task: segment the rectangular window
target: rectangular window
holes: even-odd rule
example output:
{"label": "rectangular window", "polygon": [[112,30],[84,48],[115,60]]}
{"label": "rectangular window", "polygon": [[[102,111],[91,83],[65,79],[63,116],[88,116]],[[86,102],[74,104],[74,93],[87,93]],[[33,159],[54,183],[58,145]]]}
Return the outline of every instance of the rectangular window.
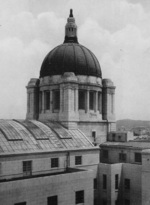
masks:
{"label": "rectangular window", "polygon": [[117,173],[115,176],[115,189],[118,190],[119,186],[119,175]]}
{"label": "rectangular window", "polygon": [[85,110],[86,106],[86,99],[85,101],[86,97],[85,92],[84,90],[79,90],[79,94],[78,99],[79,103],[78,101],[79,109]]}
{"label": "rectangular window", "polygon": [[124,187],[126,190],[130,190],[130,179],[124,179]]}
{"label": "rectangular window", "polygon": [[112,134],[112,141],[115,141],[116,135],[114,134]]}
{"label": "rectangular window", "polygon": [[135,153],[135,162],[141,162],[142,160],[141,153]]}
{"label": "rectangular window", "polygon": [[60,108],[60,91],[59,90],[55,90],[54,92],[53,90],[53,110],[59,110]]}
{"label": "rectangular window", "polygon": [[82,163],[82,156],[75,156],[75,165],[81,165]]}
{"label": "rectangular window", "polygon": [[56,196],[52,196],[47,198],[47,205],[58,205],[58,199],[57,194]]}
{"label": "rectangular window", "polygon": [[96,131],[92,131],[92,137],[94,142],[96,142]]}
{"label": "rectangular window", "polygon": [[48,110],[50,109],[50,91],[45,91],[44,93],[45,105],[45,109]]}
{"label": "rectangular window", "polygon": [[28,176],[32,175],[32,161],[23,161],[23,174],[24,176]]}
{"label": "rectangular window", "polygon": [[97,180],[98,179],[94,178],[94,187],[93,187],[96,191],[97,187]]}
{"label": "rectangular window", "polygon": [[90,110],[94,110],[94,92],[89,92],[89,106]]}
{"label": "rectangular window", "polygon": [[59,167],[59,159],[57,158],[51,158],[51,168],[54,168]]}
{"label": "rectangular window", "polygon": [[130,200],[129,199],[125,199],[125,205],[130,205]]}
{"label": "rectangular window", "polygon": [[104,159],[108,159],[108,150],[102,150],[102,155]]}
{"label": "rectangular window", "polygon": [[103,189],[107,189],[107,175],[105,174],[103,174]]}
{"label": "rectangular window", "polygon": [[26,202],[18,202],[20,203],[16,203],[13,205],[26,205]]}
{"label": "rectangular window", "polygon": [[84,203],[84,191],[83,190],[81,191],[76,191],[76,192],[75,195],[76,193],[75,198],[76,204]]}
{"label": "rectangular window", "polygon": [[124,162],[126,162],[126,154],[124,153],[119,153],[119,161]]}

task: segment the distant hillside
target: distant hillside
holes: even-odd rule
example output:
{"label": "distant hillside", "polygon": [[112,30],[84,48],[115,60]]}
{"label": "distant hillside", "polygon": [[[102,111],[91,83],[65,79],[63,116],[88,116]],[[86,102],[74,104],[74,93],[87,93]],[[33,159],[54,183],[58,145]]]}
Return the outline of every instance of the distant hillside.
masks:
{"label": "distant hillside", "polygon": [[116,122],[117,128],[117,130],[121,130],[122,127],[122,129],[125,128],[125,130],[129,131],[130,130],[133,128],[141,127],[145,127],[146,128],[150,131],[150,121],[135,120],[127,119],[122,119],[124,120],[119,120]]}

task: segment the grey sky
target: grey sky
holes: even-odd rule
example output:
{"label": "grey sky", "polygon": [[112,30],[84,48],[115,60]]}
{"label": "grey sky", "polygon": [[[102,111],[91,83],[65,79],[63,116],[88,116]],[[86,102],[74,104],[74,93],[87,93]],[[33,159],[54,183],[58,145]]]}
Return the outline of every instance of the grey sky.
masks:
{"label": "grey sky", "polygon": [[0,83],[1,88],[0,93],[1,98],[0,103],[0,118],[25,118],[26,110],[26,86],[30,78],[39,77],[40,67],[45,56],[52,48],[63,42],[64,36],[64,29],[70,8],[73,8],[76,21],[78,28],[78,36],[79,42],[91,50],[97,57],[100,63],[102,70],[103,78],[111,78],[114,82],[116,86],[116,113],[117,119],[126,118],[150,120],[150,94],[149,96],[150,85],[150,1],[146,0],[80,0],[12,0],[0,0],[0,32],[0,74],[1,78]]}

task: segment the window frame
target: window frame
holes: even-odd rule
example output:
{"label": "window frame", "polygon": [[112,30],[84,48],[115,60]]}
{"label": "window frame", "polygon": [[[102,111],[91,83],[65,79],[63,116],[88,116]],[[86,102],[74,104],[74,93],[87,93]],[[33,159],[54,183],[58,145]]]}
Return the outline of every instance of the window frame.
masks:
{"label": "window frame", "polygon": [[126,190],[130,190],[131,186],[131,184],[130,179],[126,178],[124,180],[124,189]]}
{"label": "window frame", "polygon": [[82,156],[80,155],[81,156],[77,155],[79,156],[75,156],[75,165],[82,165]]}
{"label": "window frame", "polygon": [[47,205],[58,205],[58,196],[56,195],[52,196],[47,197]]}
{"label": "window frame", "polygon": [[97,190],[98,186],[97,182],[97,178],[94,178],[93,181],[93,189],[96,190]]}
{"label": "window frame", "polygon": [[61,110],[60,109],[60,90],[56,89],[58,90],[53,90],[53,111]]}
{"label": "window frame", "polygon": [[86,91],[81,89],[78,91],[78,109],[81,110],[86,110]]}
{"label": "window frame", "polygon": [[31,176],[32,174],[32,160],[25,160],[27,161],[22,161],[22,165],[23,175],[26,176]]}
{"label": "window frame", "polygon": [[81,191],[76,191],[75,194],[75,204],[80,204],[84,203],[84,190],[79,190]]}
{"label": "window frame", "polygon": [[118,190],[119,188],[119,174],[115,174],[115,190]]}
{"label": "window frame", "polygon": [[103,174],[103,184],[102,182],[103,186],[103,190],[106,190],[107,188],[107,175],[105,174]]}
{"label": "window frame", "polygon": [[103,150],[102,151],[102,155],[103,159],[108,159],[109,157],[109,151],[105,149]]}
{"label": "window frame", "polygon": [[126,162],[127,158],[127,154],[125,153],[121,153],[123,152],[119,153],[119,161],[122,162]]}
{"label": "window frame", "polygon": [[141,163],[142,161],[142,154],[139,152],[135,152],[134,155],[134,161],[137,163]]}
{"label": "window frame", "polygon": [[58,157],[54,157],[52,158],[51,159],[51,168],[58,168],[59,166],[59,158]]}
{"label": "window frame", "polygon": [[45,103],[44,101],[44,106],[45,110],[50,110],[50,91],[49,90],[45,90],[44,93],[44,99]]}

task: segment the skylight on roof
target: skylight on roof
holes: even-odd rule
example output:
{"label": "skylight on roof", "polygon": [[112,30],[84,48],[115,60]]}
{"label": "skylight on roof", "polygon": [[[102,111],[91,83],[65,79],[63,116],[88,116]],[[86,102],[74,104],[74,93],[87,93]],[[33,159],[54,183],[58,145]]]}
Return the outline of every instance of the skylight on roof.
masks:
{"label": "skylight on roof", "polygon": [[11,123],[9,123],[5,120],[6,121],[1,121],[0,126],[1,131],[4,135],[7,140],[10,141],[23,141],[23,140],[20,134],[18,134],[20,133],[16,131],[12,125],[11,127]]}

